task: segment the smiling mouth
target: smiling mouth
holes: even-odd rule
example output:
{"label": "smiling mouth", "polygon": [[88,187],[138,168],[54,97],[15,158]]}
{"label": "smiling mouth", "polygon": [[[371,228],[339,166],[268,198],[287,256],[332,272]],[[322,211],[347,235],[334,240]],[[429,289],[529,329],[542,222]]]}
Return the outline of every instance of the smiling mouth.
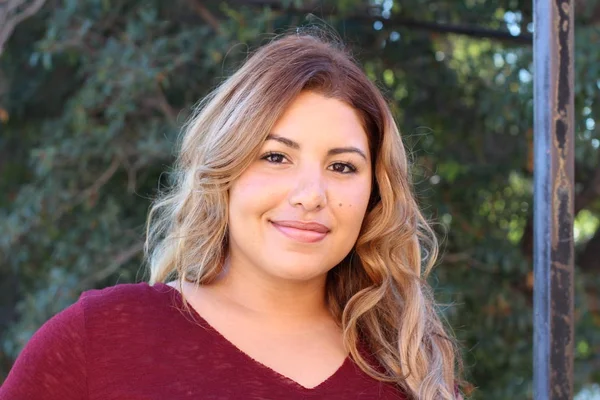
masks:
{"label": "smiling mouth", "polygon": [[327,236],[328,232],[317,232],[312,230],[308,230],[289,227],[280,225],[272,221],[270,221],[273,226],[281,233],[287,237],[294,240],[305,243],[314,243],[318,242],[322,240]]}

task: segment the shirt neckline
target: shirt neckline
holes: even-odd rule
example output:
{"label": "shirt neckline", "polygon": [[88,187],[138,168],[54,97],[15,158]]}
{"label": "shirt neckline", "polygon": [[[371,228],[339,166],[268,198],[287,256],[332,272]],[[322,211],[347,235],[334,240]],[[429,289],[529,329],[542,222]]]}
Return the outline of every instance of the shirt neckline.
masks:
{"label": "shirt neckline", "polygon": [[[189,306],[189,310],[194,318],[200,325],[204,329],[209,331],[222,344],[233,350],[240,358],[244,362],[248,363],[264,372],[272,377],[274,381],[281,385],[282,384],[288,388],[292,387],[298,391],[312,394],[324,390],[333,385],[339,376],[343,376],[345,370],[351,367],[353,362],[349,354],[339,367],[328,377],[316,386],[311,388],[304,386],[291,378],[280,373],[266,365],[256,360],[239,348],[223,335],[199,314],[193,307]],[[179,306],[183,306],[183,295],[177,289],[162,282],[158,282],[154,285],[160,285],[170,290],[177,300]],[[181,313],[184,310],[178,309]]]}

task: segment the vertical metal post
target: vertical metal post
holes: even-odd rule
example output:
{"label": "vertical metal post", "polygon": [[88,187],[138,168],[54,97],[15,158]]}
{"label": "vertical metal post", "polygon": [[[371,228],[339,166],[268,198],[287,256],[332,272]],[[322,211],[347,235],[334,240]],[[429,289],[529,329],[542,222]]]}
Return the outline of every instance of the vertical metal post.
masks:
{"label": "vertical metal post", "polygon": [[574,21],[573,0],[534,0],[534,246],[534,399],[539,400],[573,399],[574,315],[574,245],[573,240],[574,194]]}

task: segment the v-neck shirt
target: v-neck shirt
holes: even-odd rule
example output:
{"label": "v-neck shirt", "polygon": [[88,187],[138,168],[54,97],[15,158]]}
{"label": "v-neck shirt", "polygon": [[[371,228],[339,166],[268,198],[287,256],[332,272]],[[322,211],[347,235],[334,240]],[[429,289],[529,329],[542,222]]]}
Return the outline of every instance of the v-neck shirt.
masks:
{"label": "v-neck shirt", "polygon": [[399,388],[393,384],[381,382],[367,375],[348,357],[332,375],[314,388],[307,388],[256,361],[236,347],[208,323],[192,307],[188,313],[183,307],[183,298],[176,289],[162,283],[151,286],[146,283],[121,284],[104,289],[85,291],[78,301],[46,322],[32,337],[17,359],[8,377],[0,389],[0,400],[40,399],[57,400],[109,400],[208,399],[213,400],[236,399],[283,399],[287,400],[308,399],[348,400],[353,399],[406,399]]}

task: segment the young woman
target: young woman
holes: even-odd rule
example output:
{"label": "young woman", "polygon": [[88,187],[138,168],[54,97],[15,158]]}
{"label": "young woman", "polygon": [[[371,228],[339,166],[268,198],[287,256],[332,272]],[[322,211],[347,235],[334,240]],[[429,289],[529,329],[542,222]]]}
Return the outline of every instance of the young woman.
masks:
{"label": "young woman", "polygon": [[436,237],[419,210],[412,193],[406,154],[390,110],[379,91],[337,43],[306,33],[283,36],[258,50],[242,67],[207,98],[185,128],[176,167],[176,184],[156,201],[150,213],[146,249],[151,272],[150,283],[126,284],[84,293],[78,302],[44,324],[23,351],[0,392],[0,399],[432,399],[456,399],[460,363],[454,342],[441,323],[425,278],[437,257]]}

